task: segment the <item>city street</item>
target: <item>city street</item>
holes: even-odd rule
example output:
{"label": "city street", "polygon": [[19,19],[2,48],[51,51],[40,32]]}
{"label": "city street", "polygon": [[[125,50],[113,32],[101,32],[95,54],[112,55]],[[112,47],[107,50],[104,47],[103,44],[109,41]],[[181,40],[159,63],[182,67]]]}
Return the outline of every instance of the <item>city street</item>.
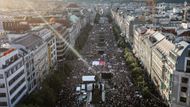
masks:
{"label": "city street", "polygon": [[190,107],[190,12],[190,0],[118,0],[0,0],[0,95],[0,107]]}
{"label": "city street", "polygon": [[[128,77],[128,73],[126,67],[124,63],[124,60],[122,56],[122,50],[117,47],[117,44],[115,40],[114,41],[114,36],[111,29],[111,23],[110,25],[105,17],[102,24],[95,24],[84,47],[82,51],[80,53],[87,62],[88,62],[89,66],[86,66],[83,61],[79,59],[75,60],[69,62],[73,66],[73,70],[70,77],[67,78],[68,86],[67,88],[71,88],[72,90],[70,91],[74,94],[69,94],[69,98],[68,95],[64,101],[68,103],[64,106],[68,106],[71,105],[75,106],[76,102],[74,99],[75,97],[74,92],[76,84],[80,84],[82,82],[81,77],[84,75],[94,75],[96,74],[100,76],[100,73],[104,72],[105,73],[111,73],[114,75],[112,79],[108,81],[101,80],[101,81],[106,83],[106,100],[105,104],[108,106],[110,105],[117,106],[122,105],[120,104],[127,105],[132,104],[131,96],[133,96],[133,94],[130,90],[132,83],[131,83],[129,78]],[[92,61],[102,60],[105,61],[105,65],[93,66],[92,65]]]}
{"label": "city street", "polygon": [[[78,98],[75,94],[75,89],[77,85],[82,83],[82,76],[87,75],[98,75],[100,80],[99,81],[105,84],[105,93],[106,101],[101,105],[104,107],[122,107],[120,106],[129,107],[142,107],[146,105],[146,106],[157,107],[151,104],[151,100],[144,100],[142,95],[140,93],[134,86],[130,79],[130,74],[127,70],[127,65],[126,67],[125,61],[123,57],[123,50],[117,47],[117,44],[114,38],[114,36],[112,30],[112,25],[108,23],[107,18],[102,18],[102,19],[101,23],[97,24],[94,25],[92,31],[91,31],[89,36],[84,47],[83,48],[80,53],[83,57],[88,63],[88,65],[85,65],[83,61],[79,58],[75,60],[69,61],[66,62],[71,64],[73,69],[70,77],[67,78],[63,95],[62,104],[63,107],[71,107],[71,105],[74,107],[80,105],[82,106],[86,104],[78,104],[76,100]],[[112,73],[114,77],[108,80],[105,80],[100,77],[101,73]],[[106,62],[101,65],[92,65],[94,60],[95,61],[99,61]]]}

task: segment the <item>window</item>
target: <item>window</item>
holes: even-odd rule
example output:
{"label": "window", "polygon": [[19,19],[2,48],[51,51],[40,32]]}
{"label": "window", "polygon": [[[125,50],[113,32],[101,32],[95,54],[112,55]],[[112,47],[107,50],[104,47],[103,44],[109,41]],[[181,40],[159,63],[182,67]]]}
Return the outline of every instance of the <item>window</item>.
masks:
{"label": "window", "polygon": [[3,79],[3,74],[0,74],[0,79]]}
{"label": "window", "polygon": [[20,81],[19,81],[17,85],[10,90],[10,95],[12,95],[22,84],[23,83],[25,82],[25,78],[24,78]]}
{"label": "window", "polygon": [[0,88],[5,88],[5,84],[4,83],[0,83]]}
{"label": "window", "polygon": [[6,97],[6,93],[0,93],[0,97]]}
{"label": "window", "polygon": [[16,80],[24,74],[24,70],[23,70],[19,73],[13,78],[9,81],[9,86],[13,84]]}
{"label": "window", "polygon": [[7,102],[0,102],[0,106],[7,106]]}
{"label": "window", "polygon": [[14,72],[14,68],[15,67],[11,68],[11,74],[15,73]]}
{"label": "window", "polygon": [[182,82],[183,83],[188,83],[188,78],[184,77],[183,76],[181,80]]}
{"label": "window", "polygon": [[17,99],[23,92],[26,88],[26,86],[24,86],[15,96],[11,99],[11,103],[14,103]]}
{"label": "window", "polygon": [[187,66],[189,66],[190,68],[190,60],[187,60]]}
{"label": "window", "polygon": [[18,65],[18,68],[22,67],[21,66],[20,62]]}
{"label": "window", "polygon": [[186,73],[190,73],[190,68],[186,68]]}
{"label": "window", "polygon": [[185,92],[186,94],[187,90],[187,87],[181,87],[181,92]]}
{"label": "window", "polygon": [[26,63],[26,67],[28,70],[29,66],[29,63]]}
{"label": "window", "polygon": [[184,97],[180,97],[180,102],[186,103],[186,100],[188,100]]}
{"label": "window", "polygon": [[8,78],[9,76],[9,71],[7,72],[5,72],[6,77]]}
{"label": "window", "polygon": [[188,52],[188,57],[190,57],[190,49]]}

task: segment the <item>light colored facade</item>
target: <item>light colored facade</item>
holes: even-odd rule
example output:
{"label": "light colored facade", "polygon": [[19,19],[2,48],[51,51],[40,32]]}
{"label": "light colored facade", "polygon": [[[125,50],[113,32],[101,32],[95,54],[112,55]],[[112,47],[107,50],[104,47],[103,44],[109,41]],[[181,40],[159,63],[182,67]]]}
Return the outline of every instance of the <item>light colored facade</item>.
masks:
{"label": "light colored facade", "polygon": [[49,73],[48,58],[48,47],[46,43],[43,43],[42,45],[37,48],[34,52],[34,66],[36,70],[37,86],[41,87],[40,86],[42,82],[48,74]]}
{"label": "light colored facade", "polygon": [[19,52],[19,51],[13,48],[0,48],[0,85],[0,107],[14,107],[21,99],[26,93],[27,91],[26,73],[25,70],[23,57]]}
{"label": "light colored facade", "polygon": [[120,13],[115,11],[115,10],[112,9],[111,11],[112,17],[115,21],[118,26],[119,26],[121,30],[122,36],[124,36],[126,40],[124,41],[127,41],[131,43],[132,43],[133,38],[132,35],[133,31],[132,33],[132,28],[133,28],[132,24],[135,18],[131,15],[128,15],[124,13],[122,12],[124,11],[120,11]]}
{"label": "light colored facade", "polygon": [[[185,72],[185,68],[187,68],[188,70],[187,61],[188,59],[186,55],[186,59],[181,58],[183,54],[181,53],[185,53],[185,45],[187,46],[186,47],[190,45],[186,42],[181,42],[177,44],[176,43],[177,46],[171,42],[168,40],[166,38],[163,34],[159,33],[159,32],[144,28],[137,27],[134,31],[133,50],[136,56],[142,63],[147,70],[148,74],[149,74],[151,79],[157,88],[160,93],[160,94],[170,106],[179,107],[188,107],[189,96],[189,87],[188,83],[183,84],[181,78],[187,78],[189,79],[188,71],[186,70]],[[180,66],[182,70],[178,71],[178,70]],[[186,54],[187,56],[187,51]],[[186,106],[181,106],[184,105]]]}
{"label": "light colored facade", "polygon": [[[166,4],[162,3],[157,6],[159,14],[156,14],[156,16],[160,15],[160,24],[155,25],[151,24],[140,24],[138,21],[136,24],[136,20],[140,15],[133,10],[127,11],[120,9],[123,7],[118,8],[115,10],[112,9],[112,16],[117,24],[121,29],[122,33],[125,33],[127,38],[127,29],[130,29],[130,27],[128,28],[126,17],[132,15],[132,14],[136,17],[133,23],[129,23],[129,26],[134,26],[132,30],[133,31],[129,30],[129,37],[127,41],[132,43],[130,44],[136,57],[140,60],[142,65],[147,69],[147,73],[149,74],[150,78],[157,88],[163,98],[171,107],[190,107],[190,87],[189,83],[190,75],[190,61],[189,43],[185,42],[184,36],[181,42],[177,41],[174,45],[174,40],[176,40],[176,36],[175,32],[170,33],[174,35],[171,35],[168,33],[158,31],[161,27],[165,29],[171,29],[178,30],[179,26],[182,23],[180,22],[162,19],[166,14],[172,16],[176,14],[171,12],[166,9],[167,8]],[[169,24],[164,23],[166,22],[169,23]],[[127,16],[123,15],[126,14]]]}
{"label": "light colored facade", "polygon": [[88,18],[88,16],[84,17],[82,16],[80,23],[81,23],[81,28],[85,27],[89,21],[88,19],[90,19],[90,15]]}
{"label": "light colored facade", "polygon": [[53,34],[55,38],[56,36],[56,48],[57,54],[56,52],[57,56],[57,61],[58,63],[62,63],[63,62],[66,55],[69,49],[69,46],[67,45],[70,45],[69,31],[67,27],[66,29],[66,27],[56,23],[56,24],[53,25],[54,29],[58,32],[56,33],[54,32]]}
{"label": "light colored facade", "polygon": [[135,54],[139,59],[147,70],[152,80],[160,93],[161,96],[167,101],[170,106],[175,107],[188,107],[190,99],[189,98],[189,88],[190,88],[188,83],[189,77],[188,60],[189,60],[188,51],[189,44],[188,43],[183,41],[184,42],[177,43],[176,45],[166,39],[166,37],[160,33],[156,31],[152,31],[149,29],[137,27],[134,31],[133,49]]}
{"label": "light colored facade", "polygon": [[35,90],[37,86],[37,82],[35,72],[36,74],[36,70],[34,64],[34,56],[33,52],[28,52],[27,50],[21,49],[24,55],[24,60],[25,68],[27,83],[27,90],[28,88],[27,93],[29,94]]}
{"label": "light colored facade", "polygon": [[70,22],[71,20],[72,27],[69,28],[69,32],[70,36],[71,46],[74,46],[75,44],[75,42],[79,35],[81,28],[81,23],[80,18],[75,15],[70,15],[69,18]]}
{"label": "light colored facade", "polygon": [[56,36],[54,36],[52,31],[49,29],[48,29],[44,26],[40,27],[42,28],[38,28],[34,30],[33,31],[34,34],[39,36],[40,37],[47,43],[48,47],[48,63],[50,68],[56,67],[55,66],[57,62],[57,51],[56,40]]}
{"label": "light colored facade", "polygon": [[174,71],[169,71],[166,66],[168,64],[167,57],[169,57],[169,53],[175,48],[175,45],[171,42],[169,41],[165,38],[162,40],[153,47],[152,54],[152,66],[151,64],[152,68],[152,73],[151,77],[154,83],[157,87],[160,93],[163,97],[165,100],[169,102],[170,100],[171,90],[171,86],[172,78],[170,78],[171,74],[172,76]]}
{"label": "light colored facade", "polygon": [[42,82],[49,72],[50,66],[53,68],[57,61],[57,55],[56,38],[49,29],[43,28],[41,28],[25,35],[17,38],[10,41],[9,42],[9,37],[5,35],[0,38],[2,40],[1,47],[10,47],[8,48],[0,48],[0,102],[0,107],[13,107],[21,100],[24,95],[29,94],[35,90],[36,88],[40,88]]}
{"label": "light colored facade", "polygon": [[[48,55],[48,46],[46,42],[40,37],[36,35],[32,34],[28,34],[28,35],[17,39],[14,41],[13,42],[14,44],[19,45],[21,46],[19,47],[24,48],[21,50],[26,50],[26,53],[31,54],[28,56],[32,57],[31,60],[32,62],[28,63],[30,64],[31,63],[35,66],[33,67],[32,65],[32,70],[28,71],[27,72],[28,84],[29,82],[28,86],[30,90],[29,92],[33,90],[37,87],[40,87],[40,85],[43,80],[49,72]],[[29,44],[28,41],[31,41]],[[26,61],[26,65],[27,67],[27,63]],[[34,71],[33,69],[34,67]]]}
{"label": "light colored facade", "polygon": [[134,36],[133,43],[132,48],[133,46],[133,51],[138,58],[142,61],[142,63],[147,70],[149,75],[151,76],[152,75],[151,73],[152,69],[151,71],[152,63],[152,53],[153,53],[152,51],[153,47],[157,44],[162,40],[165,38],[165,37],[158,32],[154,31],[150,29],[142,28],[138,28],[137,26],[137,30],[135,27],[134,30]]}
{"label": "light colored facade", "polygon": [[76,25],[72,25],[72,27],[68,28],[69,32],[70,45],[74,47],[76,40],[79,34],[79,33],[78,29]]}

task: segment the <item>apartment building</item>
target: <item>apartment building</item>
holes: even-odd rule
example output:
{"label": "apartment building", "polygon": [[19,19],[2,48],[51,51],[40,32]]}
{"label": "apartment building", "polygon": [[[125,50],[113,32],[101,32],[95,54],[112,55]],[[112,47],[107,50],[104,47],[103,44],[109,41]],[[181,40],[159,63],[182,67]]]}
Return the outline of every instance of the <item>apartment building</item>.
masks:
{"label": "apartment building", "polygon": [[116,10],[112,9],[111,11],[113,19],[115,20],[116,24],[120,27],[122,35],[123,36],[125,37],[125,41],[127,41],[132,44],[133,38],[133,31],[132,33],[133,29],[133,24],[135,20],[135,17],[134,16],[125,14],[123,11],[120,11],[120,14],[119,11],[120,10]]}
{"label": "apartment building", "polygon": [[142,28],[141,29],[138,25],[137,29],[134,29],[134,36],[133,43],[132,48],[133,46],[133,51],[138,58],[139,56],[139,60],[140,59],[147,70],[149,75],[151,76],[152,75],[151,72],[152,58],[151,54],[152,56],[152,51],[153,47],[157,44],[162,40],[165,38],[165,37],[158,32],[155,31],[150,29]]}
{"label": "apartment building", "polygon": [[37,26],[37,27],[32,29],[33,34],[37,35],[43,39],[43,41],[45,41],[47,43],[48,47],[48,63],[50,68],[54,68],[56,66],[57,62],[57,51],[56,47],[57,49],[56,42],[56,36],[54,36],[52,31],[51,30],[46,27],[48,26]]}
{"label": "apartment building", "polygon": [[182,41],[183,42],[179,42],[176,46],[175,49],[173,49],[171,53],[169,58],[171,63],[170,64],[170,65],[174,70],[175,71],[173,75],[173,84],[172,91],[171,102],[172,102],[171,106],[174,107],[189,107],[190,105],[190,86],[189,82],[190,78],[190,47],[189,43]]}
{"label": "apartment building", "polygon": [[24,61],[26,76],[27,87],[28,91],[27,89],[27,94],[29,94],[35,90],[37,86],[37,82],[35,72],[36,74],[36,70],[34,64],[34,53],[32,52],[27,52],[29,51],[24,48],[20,48],[20,49],[23,53],[24,57]]}
{"label": "apartment building", "polygon": [[69,31],[67,27],[61,25],[61,24],[56,23],[53,25],[51,26],[57,31],[53,33],[54,37],[56,37],[56,46],[57,54],[56,52],[57,56],[57,59],[58,63],[62,63],[63,62],[66,55],[69,49],[69,46],[68,46],[70,43]]}
{"label": "apartment building", "polygon": [[[27,64],[34,64],[29,66],[31,66],[31,70],[27,71],[27,80],[29,84],[27,84],[30,90],[29,91],[29,92],[33,90],[37,87],[39,88],[41,83],[46,76],[49,72],[48,55],[48,46],[46,42],[40,37],[37,35],[31,33],[23,37],[15,39],[13,42],[18,47],[24,48],[22,49],[27,51],[26,52],[30,54],[29,56],[31,61],[32,62],[28,63],[26,61],[26,67],[27,65]],[[29,44],[28,41],[31,41]]]}
{"label": "apartment building", "polygon": [[81,29],[81,25],[80,18],[75,15],[71,15],[70,14],[69,19],[72,25],[73,26],[69,28],[70,37],[71,45],[72,46],[76,45],[75,44],[75,42],[79,35]]}
{"label": "apartment building", "polygon": [[175,44],[170,41],[160,32],[149,29],[143,26],[137,26],[134,30],[134,38],[132,47],[136,57],[139,59],[147,70],[147,72],[160,93],[161,96],[167,101],[170,106],[175,107],[188,107],[190,99],[189,98],[189,86],[188,82],[189,78],[188,69],[188,53],[189,43],[183,41]]}
{"label": "apartment building", "polygon": [[[36,88],[40,88],[42,82],[49,72],[50,67],[52,68],[56,65],[57,61],[57,55],[56,38],[53,34],[52,31],[43,26],[44,27],[40,26],[41,27],[35,28],[32,31],[25,34],[17,34],[16,38],[11,38],[13,34],[4,34],[0,37],[1,41],[1,42],[0,46],[3,48],[0,48],[0,85],[0,107],[14,107],[21,99],[24,95],[29,94],[35,90]],[[7,48],[4,47],[9,47]]]}
{"label": "apartment building", "polygon": [[174,74],[172,73],[175,71],[168,72],[170,71],[166,69],[167,61],[167,56],[168,58],[170,53],[175,47],[175,45],[170,41],[169,41],[165,38],[162,40],[157,44],[153,47],[152,52],[152,61],[151,66],[152,66],[151,70],[152,74],[152,79],[154,83],[154,85],[155,83],[158,89],[161,93],[161,94],[166,101],[170,101],[171,99],[170,100],[171,90],[171,85],[172,79],[169,77]]}
{"label": "apartment building", "polygon": [[27,91],[27,87],[26,78],[25,73],[26,75],[24,64],[24,60],[22,54],[20,54],[18,50],[14,48],[5,48],[1,47],[0,50],[0,87],[0,107],[14,107],[26,93]]}

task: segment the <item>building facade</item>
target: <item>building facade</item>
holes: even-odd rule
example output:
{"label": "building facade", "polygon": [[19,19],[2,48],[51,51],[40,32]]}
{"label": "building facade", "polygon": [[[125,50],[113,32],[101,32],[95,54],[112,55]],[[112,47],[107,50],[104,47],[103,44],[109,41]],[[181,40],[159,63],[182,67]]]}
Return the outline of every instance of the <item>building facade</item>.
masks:
{"label": "building facade", "polygon": [[189,78],[190,78],[189,71],[189,43],[183,41],[175,44],[171,41],[166,38],[166,37],[168,37],[160,32],[152,30],[154,29],[146,28],[144,25],[143,27],[135,25],[133,29],[133,35],[132,45],[133,51],[136,57],[140,60],[142,65],[147,69],[147,73],[148,73],[152,81],[155,85],[156,86],[158,91],[165,101],[172,107],[187,107],[190,105],[190,101]]}
{"label": "building facade", "polygon": [[33,29],[33,33],[36,35],[37,35],[43,39],[43,42],[44,40],[47,44],[48,48],[48,63],[50,68],[52,68],[56,66],[57,62],[57,49],[56,40],[56,36],[54,36],[52,31],[51,30],[46,27],[48,26],[42,26],[39,28]]}
{"label": "building facade", "polygon": [[[48,46],[46,42],[40,37],[34,34],[29,34],[25,36],[17,39],[13,41],[14,45],[16,45],[16,47],[22,49],[23,51],[25,50],[28,55],[30,62],[26,61],[26,67],[28,64],[32,64],[33,65],[29,65],[31,69],[28,71],[27,72],[27,79],[29,90],[30,88],[29,93],[33,91],[36,87],[39,88],[43,80],[49,72],[48,54]],[[28,41],[31,41],[30,45],[29,43],[28,45]],[[27,59],[27,56],[24,58]]]}
{"label": "building facade", "polygon": [[190,86],[189,82],[190,76],[190,47],[189,43],[183,41],[176,45],[175,50],[174,48],[170,56],[171,63],[172,61],[173,63],[171,65],[175,71],[173,75],[173,84],[171,100],[172,104],[172,107],[189,107],[190,105]]}
{"label": "building facade", "polygon": [[67,53],[69,50],[70,41],[69,32],[68,28],[59,24],[55,23],[57,24],[54,24],[53,26],[56,31],[56,32],[53,33],[54,37],[56,37],[56,46],[57,54],[56,52],[57,56],[57,62],[59,63],[63,63],[64,59],[67,54]]}
{"label": "building facade", "polygon": [[19,51],[13,48],[0,48],[0,69],[0,107],[14,107],[26,93],[27,91],[27,86],[25,72],[24,62],[23,57],[19,52]]}

